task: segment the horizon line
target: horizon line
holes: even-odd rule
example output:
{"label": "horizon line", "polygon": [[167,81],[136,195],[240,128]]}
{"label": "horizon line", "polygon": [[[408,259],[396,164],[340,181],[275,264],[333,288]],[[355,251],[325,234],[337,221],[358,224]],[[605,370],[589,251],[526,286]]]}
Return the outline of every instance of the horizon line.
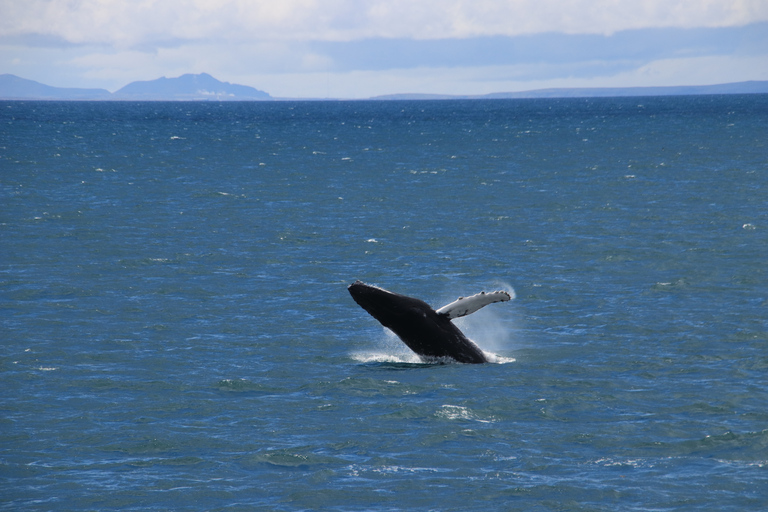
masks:
{"label": "horizon line", "polygon": [[[289,97],[275,96],[250,86],[220,81],[208,73],[186,73],[170,79],[164,76],[157,79],[133,81],[114,92],[101,88],[59,87],[45,84],[8,73],[1,73],[0,77],[4,76],[40,85],[48,89],[53,89],[50,94],[43,94],[36,96],[20,96],[16,95],[0,96],[0,100],[5,101],[181,101],[201,102],[210,101],[224,102],[259,101],[375,101],[440,100],[526,99],[653,96],[731,94],[768,94],[768,80],[752,80],[699,85],[666,85],[644,86],[594,87],[556,87],[510,91],[503,91],[481,94],[410,93],[391,93],[362,98],[326,97]],[[160,80],[174,80],[188,75],[197,76],[206,75],[223,86],[247,87],[266,94],[267,98],[238,97],[232,94],[216,93],[198,91],[194,93],[180,93],[176,96],[191,96],[186,98],[150,93],[147,98],[134,98],[117,95],[119,91],[137,82],[148,83]],[[64,93],[78,91],[85,97],[56,97],[55,93]],[[89,93],[96,96],[87,97]]]}

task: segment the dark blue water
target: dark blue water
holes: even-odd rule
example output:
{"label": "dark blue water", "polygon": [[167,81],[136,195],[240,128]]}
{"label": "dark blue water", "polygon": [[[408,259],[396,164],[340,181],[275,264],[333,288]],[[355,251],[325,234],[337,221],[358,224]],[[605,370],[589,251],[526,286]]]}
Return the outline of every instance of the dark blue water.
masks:
{"label": "dark blue water", "polygon": [[[701,510],[765,510],[768,493],[768,95],[652,98],[494,101],[264,103],[0,103],[0,509],[5,510]],[[483,365],[423,364],[352,301],[345,287],[357,279],[423,299],[436,307],[483,290],[514,289],[517,299],[488,307],[457,322],[497,362]]]}

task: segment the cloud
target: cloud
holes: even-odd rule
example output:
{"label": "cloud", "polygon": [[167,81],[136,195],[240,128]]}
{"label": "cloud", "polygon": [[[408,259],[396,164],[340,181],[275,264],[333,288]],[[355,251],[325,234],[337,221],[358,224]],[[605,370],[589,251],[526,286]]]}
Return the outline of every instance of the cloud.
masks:
{"label": "cloud", "polygon": [[634,29],[673,27],[681,28],[738,26],[768,20],[768,3],[763,0],[562,0],[279,0],[79,0],[26,0],[19,2],[5,0],[0,7],[0,38],[35,37],[74,44],[107,45],[119,48],[170,46],[178,42],[224,41],[232,42],[265,41],[348,41],[368,39],[409,39],[418,40],[512,36],[547,33],[610,35],[617,32]]}
{"label": "cloud", "polygon": [[209,0],[0,0],[0,70],[57,86],[119,88],[134,80],[207,72],[221,80],[251,85],[277,96],[358,98],[401,92],[476,94],[547,87],[698,84],[768,79],[768,0]]}
{"label": "cloud", "polygon": [[551,33],[517,36],[499,36],[434,40],[388,39],[369,39],[352,43],[330,42],[314,42],[307,46],[317,53],[326,56],[325,62],[333,67],[326,68],[340,71],[355,70],[395,69],[421,67],[485,66],[536,63],[621,62],[625,64],[633,63],[638,66],[653,60],[684,55],[690,57],[700,55],[725,55],[740,51],[757,51],[768,54],[768,23],[758,23],[747,27],[731,28],[661,29],[655,28],[624,31],[610,35],[567,34]]}

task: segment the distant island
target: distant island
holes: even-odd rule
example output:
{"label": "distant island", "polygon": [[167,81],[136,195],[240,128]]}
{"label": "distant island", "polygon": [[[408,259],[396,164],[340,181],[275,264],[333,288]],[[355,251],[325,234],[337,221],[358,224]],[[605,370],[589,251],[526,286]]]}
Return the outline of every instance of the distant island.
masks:
{"label": "distant island", "polygon": [[[103,89],[63,88],[49,86],[9,74],[0,74],[0,100],[53,100],[98,101],[264,101],[283,100],[287,98],[275,98],[263,91],[247,86],[222,82],[206,73],[196,74],[187,74],[174,78],[160,78],[149,81],[135,81],[113,93]],[[480,95],[406,94],[394,94],[373,97],[369,100],[429,100],[452,99],[516,99],[650,96],[734,94],[768,94],[768,81],[747,81],[715,85],[693,86],[601,88],[564,88],[542,89],[519,92],[505,92]]]}
{"label": "distant island", "polygon": [[483,95],[449,95],[427,94],[397,94],[378,96],[370,99],[380,100],[435,99],[514,99],[614,97],[649,96],[709,95],[726,94],[760,94],[768,93],[768,81],[747,81],[724,84],[697,86],[667,86],[645,87],[601,88],[561,88],[541,89],[528,91],[492,93]]}
{"label": "distant island", "polygon": [[176,78],[161,78],[154,80],[133,82],[113,93],[102,89],[57,88],[8,74],[0,75],[0,100],[60,100],[131,101],[261,101],[274,99],[267,93],[249,86],[233,84],[219,81],[207,73],[186,74]]}

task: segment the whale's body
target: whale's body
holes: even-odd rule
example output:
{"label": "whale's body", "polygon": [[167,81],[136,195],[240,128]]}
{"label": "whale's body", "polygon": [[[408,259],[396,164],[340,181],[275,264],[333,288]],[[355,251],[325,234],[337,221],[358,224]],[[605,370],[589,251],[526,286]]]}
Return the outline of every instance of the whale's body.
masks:
{"label": "whale's body", "polygon": [[470,297],[460,299],[439,309],[435,310],[425,302],[415,298],[392,292],[357,281],[348,287],[350,294],[358,304],[383,325],[395,333],[410,349],[423,358],[450,358],[463,363],[484,363],[488,361],[483,351],[454,325],[451,319],[469,314],[490,303],[510,300],[510,294],[502,291],[478,294]]}

